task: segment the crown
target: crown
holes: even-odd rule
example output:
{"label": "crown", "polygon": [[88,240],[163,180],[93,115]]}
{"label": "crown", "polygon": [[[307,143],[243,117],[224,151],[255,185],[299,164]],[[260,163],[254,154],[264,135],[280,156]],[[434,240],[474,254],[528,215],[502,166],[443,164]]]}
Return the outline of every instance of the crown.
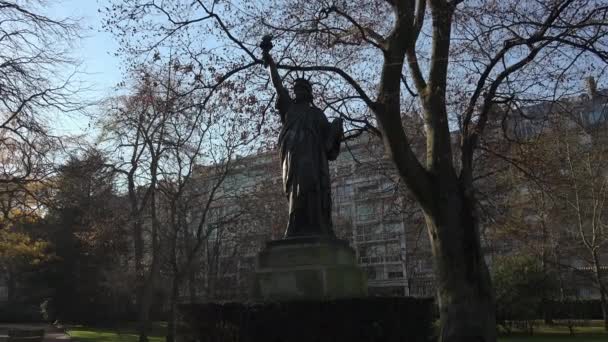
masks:
{"label": "crown", "polygon": [[304,73],[299,74],[295,71],[295,77],[291,76],[294,88],[297,85],[306,87],[309,91],[312,91],[312,82],[310,81],[311,77],[305,77]]}

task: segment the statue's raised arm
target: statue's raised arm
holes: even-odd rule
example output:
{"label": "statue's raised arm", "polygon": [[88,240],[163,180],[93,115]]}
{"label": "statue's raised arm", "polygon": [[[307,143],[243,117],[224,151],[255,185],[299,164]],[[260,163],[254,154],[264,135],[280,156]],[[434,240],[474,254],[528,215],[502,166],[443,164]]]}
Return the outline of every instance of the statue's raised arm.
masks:
{"label": "statue's raised arm", "polygon": [[272,83],[276,90],[277,94],[277,98],[276,107],[280,114],[282,122],[285,120],[285,115],[292,101],[287,90],[283,85],[282,80],[279,74],[275,63],[270,54],[270,51],[273,46],[271,40],[272,37],[269,35],[264,36],[260,45],[262,49],[263,53],[263,59],[265,66],[267,66],[269,70]]}

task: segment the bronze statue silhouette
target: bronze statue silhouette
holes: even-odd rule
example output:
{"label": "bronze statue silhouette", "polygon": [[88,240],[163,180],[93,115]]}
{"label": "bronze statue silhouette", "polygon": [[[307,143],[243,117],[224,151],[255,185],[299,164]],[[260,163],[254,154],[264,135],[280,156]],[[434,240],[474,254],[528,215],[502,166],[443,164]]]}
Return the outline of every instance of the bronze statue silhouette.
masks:
{"label": "bronze statue silhouette", "polygon": [[330,123],[322,111],[313,104],[312,89],[311,83],[303,78],[296,79],[293,84],[294,99],[284,86],[276,65],[269,52],[272,47],[270,36],[265,36],[260,46],[263,51],[263,60],[270,72],[270,76],[277,93],[276,107],[279,113],[282,126],[279,138],[283,185],[289,202],[289,219],[284,238],[290,238],[306,236],[334,237],[331,219],[331,191],[328,161],[337,159],[340,149],[340,143],[343,133],[343,121],[339,117]]}

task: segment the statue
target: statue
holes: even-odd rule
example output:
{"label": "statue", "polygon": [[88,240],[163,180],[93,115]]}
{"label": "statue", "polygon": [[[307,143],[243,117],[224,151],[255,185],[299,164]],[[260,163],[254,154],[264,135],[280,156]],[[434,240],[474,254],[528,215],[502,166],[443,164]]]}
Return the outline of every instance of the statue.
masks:
{"label": "statue", "polygon": [[263,51],[263,61],[269,69],[272,82],[277,92],[277,100],[276,107],[279,113],[282,126],[279,138],[283,185],[289,202],[289,219],[284,238],[290,238],[306,236],[335,237],[332,227],[331,216],[331,191],[328,161],[337,159],[340,149],[340,142],[343,135],[343,121],[339,117],[330,123],[322,111],[313,104],[311,83],[303,78],[295,79],[293,87],[294,99],[290,96],[288,90],[284,87],[276,66],[269,52],[272,47],[270,36],[265,36],[260,46]]}

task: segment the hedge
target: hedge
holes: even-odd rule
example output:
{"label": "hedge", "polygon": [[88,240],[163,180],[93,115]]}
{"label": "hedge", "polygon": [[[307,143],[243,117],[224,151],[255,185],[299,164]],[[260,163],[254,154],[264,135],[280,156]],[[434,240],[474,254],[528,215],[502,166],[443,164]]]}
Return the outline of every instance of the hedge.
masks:
{"label": "hedge", "polygon": [[603,319],[600,300],[570,300],[564,301],[550,300],[552,301],[539,302],[538,307],[532,308],[534,311],[530,317],[524,317],[518,314],[509,311],[508,308],[502,308],[496,312],[498,322],[513,320],[543,319],[550,320],[555,319],[559,320],[564,319],[575,319],[590,320]]}
{"label": "hedge", "polygon": [[585,319],[589,320],[602,319],[601,300],[578,300],[576,301],[572,300],[570,301],[550,301],[545,303],[541,309],[546,315],[547,319]]}
{"label": "hedge", "polygon": [[426,299],[402,297],[371,297],[367,298],[327,301],[302,301],[267,303],[213,303],[180,305],[179,310],[181,315],[180,334],[183,340],[212,341],[234,341],[243,342],[256,341],[283,342],[318,341],[347,342],[402,341],[415,342],[430,341],[433,333],[433,299]]}
{"label": "hedge", "polygon": [[29,303],[20,302],[14,303],[4,302],[0,302],[0,322],[11,323],[16,323],[20,322],[25,323],[33,323],[42,322],[43,320],[42,314],[39,306]]}

